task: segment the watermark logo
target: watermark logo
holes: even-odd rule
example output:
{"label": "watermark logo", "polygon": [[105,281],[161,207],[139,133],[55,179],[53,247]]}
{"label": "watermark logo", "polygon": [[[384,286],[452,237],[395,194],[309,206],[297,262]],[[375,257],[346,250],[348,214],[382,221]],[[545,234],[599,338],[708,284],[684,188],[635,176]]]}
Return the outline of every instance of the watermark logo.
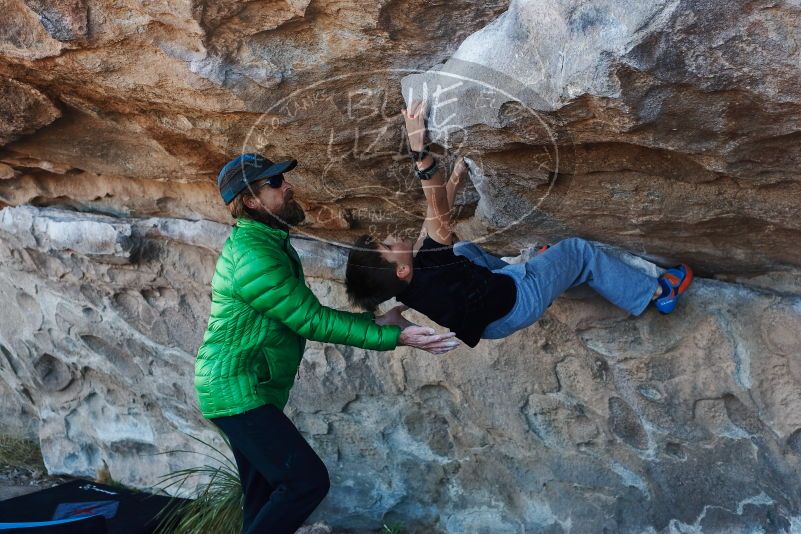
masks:
{"label": "watermark logo", "polygon": [[399,69],[350,73],[321,80],[291,93],[275,103],[260,116],[248,133],[241,152],[270,153],[288,146],[303,145],[296,137],[312,132],[307,152],[287,155],[299,160],[299,169],[287,175],[288,180],[300,170],[304,181],[297,191],[313,224],[294,227],[294,232],[333,244],[349,246],[347,237],[334,236],[344,230],[375,236],[379,240],[389,234],[412,241],[418,237],[425,220],[425,199],[410,156],[401,109],[415,100],[424,100],[428,106],[427,130],[432,152],[449,171],[458,157],[464,157],[470,173],[460,186],[450,213],[458,232],[460,222],[472,220],[471,229],[481,228],[480,234],[468,237],[478,243],[509,231],[536,212],[552,191],[560,174],[560,151],[570,144],[552,113],[542,113],[548,106],[523,84],[484,66],[451,61],[440,72]]}

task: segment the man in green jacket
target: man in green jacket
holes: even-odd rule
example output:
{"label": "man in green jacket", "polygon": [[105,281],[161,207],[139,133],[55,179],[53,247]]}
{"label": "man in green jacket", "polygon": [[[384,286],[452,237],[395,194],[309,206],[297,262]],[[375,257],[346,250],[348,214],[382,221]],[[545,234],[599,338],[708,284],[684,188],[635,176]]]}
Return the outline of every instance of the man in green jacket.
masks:
{"label": "man in green jacket", "polygon": [[295,532],[329,490],[329,478],[324,464],[282,411],[297,374],[307,339],[384,351],[406,344],[439,355],[458,346],[451,333],[438,334],[432,329],[411,324],[395,309],[378,318],[368,313],[349,313],[322,306],[306,285],[300,260],[289,240],[288,229],[304,219],[304,212],[294,199],[293,188],[282,175],[296,166],[296,160],[274,163],[258,154],[245,154],[225,164],[218,177],[219,193],[237,221],[218,258],[212,281],[210,318],[195,364],[195,383],[201,411],[229,437],[243,487],[243,532],[278,534]]}

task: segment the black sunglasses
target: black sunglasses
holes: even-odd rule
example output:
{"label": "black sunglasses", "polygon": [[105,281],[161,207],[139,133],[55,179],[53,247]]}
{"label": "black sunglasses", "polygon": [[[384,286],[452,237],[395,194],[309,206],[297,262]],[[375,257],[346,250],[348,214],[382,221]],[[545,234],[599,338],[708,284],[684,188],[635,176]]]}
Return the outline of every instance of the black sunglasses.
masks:
{"label": "black sunglasses", "polygon": [[265,179],[263,181],[261,180],[251,185],[254,192],[260,189],[265,186],[268,186],[276,189],[281,187],[284,181],[284,178],[282,174],[272,176]]}

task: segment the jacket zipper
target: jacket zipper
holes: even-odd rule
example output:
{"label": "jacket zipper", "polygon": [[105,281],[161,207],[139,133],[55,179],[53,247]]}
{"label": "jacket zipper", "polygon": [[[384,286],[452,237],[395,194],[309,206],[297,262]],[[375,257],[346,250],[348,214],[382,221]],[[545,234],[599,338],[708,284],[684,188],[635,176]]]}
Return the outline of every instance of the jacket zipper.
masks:
{"label": "jacket zipper", "polygon": [[[284,249],[289,259],[293,269],[293,272],[297,278],[300,278],[300,275],[298,271],[299,267],[294,257],[290,252],[289,248],[290,244],[289,237],[288,235],[284,242]],[[301,338],[302,337],[298,336],[298,345],[299,357],[297,363],[296,380],[299,379],[300,365],[303,356],[303,352],[302,347],[303,343]]]}

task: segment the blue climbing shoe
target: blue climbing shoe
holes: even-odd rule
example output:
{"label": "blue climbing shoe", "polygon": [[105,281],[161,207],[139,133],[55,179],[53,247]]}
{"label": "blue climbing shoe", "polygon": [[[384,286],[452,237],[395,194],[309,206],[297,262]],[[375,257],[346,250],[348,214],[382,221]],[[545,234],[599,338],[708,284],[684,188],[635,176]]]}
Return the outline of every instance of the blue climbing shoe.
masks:
{"label": "blue climbing shoe", "polygon": [[659,277],[658,281],[662,290],[662,295],[656,299],[655,304],[657,310],[663,314],[668,314],[674,311],[681,296],[687,289],[693,281],[693,272],[691,268],[685,264],[680,265],[669,269]]}

